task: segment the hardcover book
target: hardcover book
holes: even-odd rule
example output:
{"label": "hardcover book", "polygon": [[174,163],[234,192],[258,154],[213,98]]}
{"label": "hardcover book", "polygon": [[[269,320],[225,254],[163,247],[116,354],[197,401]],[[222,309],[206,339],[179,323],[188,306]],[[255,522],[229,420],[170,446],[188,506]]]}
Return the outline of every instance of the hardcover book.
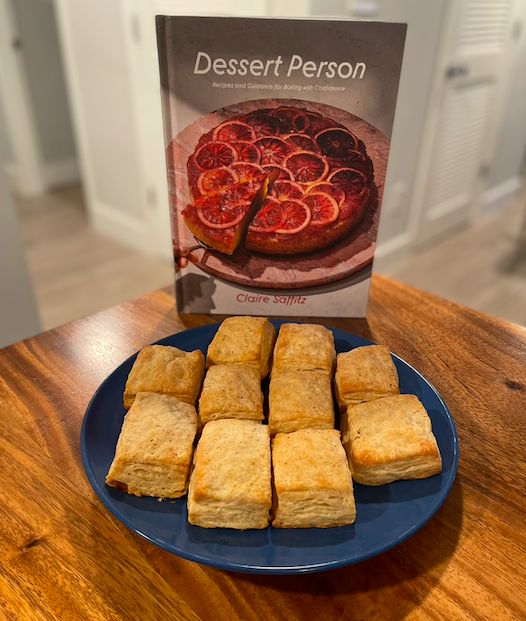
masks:
{"label": "hardcover book", "polygon": [[365,317],[407,25],[375,22],[157,16],[157,28],[168,183],[176,274],[177,309],[182,313]]}

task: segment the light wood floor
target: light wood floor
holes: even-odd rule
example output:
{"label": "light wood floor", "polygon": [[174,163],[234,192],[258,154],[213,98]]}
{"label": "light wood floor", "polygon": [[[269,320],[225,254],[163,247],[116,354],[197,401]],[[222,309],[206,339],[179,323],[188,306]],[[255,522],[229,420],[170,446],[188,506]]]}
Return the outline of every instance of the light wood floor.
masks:
{"label": "light wood floor", "polygon": [[100,311],[128,300],[136,298],[173,282],[173,266],[129,249],[92,230],[88,225],[81,188],[73,186],[42,197],[28,199],[15,196],[19,215],[23,242],[29,271],[32,279],[43,331],[65,323]]}
{"label": "light wood floor", "polygon": [[[81,189],[74,187],[55,192],[47,196],[31,199],[15,197],[18,210],[28,266],[35,290],[43,331],[142,295],[173,282],[173,265],[143,255],[120,245],[91,230],[86,219]],[[526,205],[523,198],[501,212],[498,216],[452,236],[434,247],[383,273],[405,283],[475,309],[526,327],[526,239],[519,243],[519,232],[526,214]]]}
{"label": "light wood floor", "polygon": [[432,248],[414,255],[407,261],[382,273],[406,284],[479,311],[522,326],[526,326],[526,192],[520,198],[498,214],[453,235]]}

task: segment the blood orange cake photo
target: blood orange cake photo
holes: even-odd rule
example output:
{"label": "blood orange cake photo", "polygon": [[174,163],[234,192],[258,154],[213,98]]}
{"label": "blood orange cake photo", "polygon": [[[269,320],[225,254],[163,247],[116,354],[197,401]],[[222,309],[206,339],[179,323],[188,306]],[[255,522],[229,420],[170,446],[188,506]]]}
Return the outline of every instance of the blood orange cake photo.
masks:
{"label": "blood orange cake photo", "polygon": [[[201,136],[186,163],[190,202],[181,210],[184,222],[195,238],[207,247],[230,256],[239,248],[266,255],[299,255],[327,248],[350,233],[364,217],[374,180],[374,167],[364,142],[346,126],[318,112],[297,106],[279,105],[274,108],[264,108],[233,116],[219,123]],[[167,155],[170,162],[170,144]]]}

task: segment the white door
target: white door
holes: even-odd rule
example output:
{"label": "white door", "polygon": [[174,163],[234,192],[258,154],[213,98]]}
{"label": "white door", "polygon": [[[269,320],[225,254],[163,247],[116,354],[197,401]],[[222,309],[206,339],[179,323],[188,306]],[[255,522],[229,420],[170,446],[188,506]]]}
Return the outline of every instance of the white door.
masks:
{"label": "white door", "polygon": [[[121,0],[130,82],[130,91],[131,95],[140,169],[140,182],[145,203],[146,227],[149,247],[156,253],[170,259],[173,255],[171,239],[162,116],[160,94],[160,83],[155,24],[155,14],[174,15],[234,15],[237,11],[239,0],[194,0],[190,3],[185,0]],[[251,10],[254,15],[265,14],[266,6],[265,0],[255,0],[247,10]]]}
{"label": "white door", "polygon": [[422,181],[420,220],[416,243],[421,244],[468,220],[475,215],[478,200],[483,189],[502,116],[503,104],[507,93],[518,39],[523,26],[521,15],[525,6],[524,0],[463,0],[451,3],[449,38],[444,42],[445,52],[435,91],[435,101],[431,114],[431,130],[420,173]]}

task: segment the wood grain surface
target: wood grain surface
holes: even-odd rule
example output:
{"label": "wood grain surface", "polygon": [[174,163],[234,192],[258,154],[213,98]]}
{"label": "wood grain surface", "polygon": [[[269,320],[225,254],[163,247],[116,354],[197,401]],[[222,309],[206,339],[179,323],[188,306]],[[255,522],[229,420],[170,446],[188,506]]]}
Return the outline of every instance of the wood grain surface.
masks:
{"label": "wood grain surface", "polygon": [[224,620],[414,620],[517,620],[526,618],[526,438],[526,331],[382,278],[374,276],[367,320],[323,320],[326,326],[343,329],[385,345],[414,366],[436,386],[452,413],[459,434],[460,462],[457,478],[442,508],[419,532],[396,548],[360,564],[320,574],[285,576],[243,575],[207,568],[165,553],[127,530],[102,506],[84,475],[78,439],[84,411],[95,389],[110,372],[140,347],[180,330],[221,320],[221,316],[176,316],[172,290],[161,291],[0,350],[0,619],[21,621],[50,619],[117,620],[183,619]]}

